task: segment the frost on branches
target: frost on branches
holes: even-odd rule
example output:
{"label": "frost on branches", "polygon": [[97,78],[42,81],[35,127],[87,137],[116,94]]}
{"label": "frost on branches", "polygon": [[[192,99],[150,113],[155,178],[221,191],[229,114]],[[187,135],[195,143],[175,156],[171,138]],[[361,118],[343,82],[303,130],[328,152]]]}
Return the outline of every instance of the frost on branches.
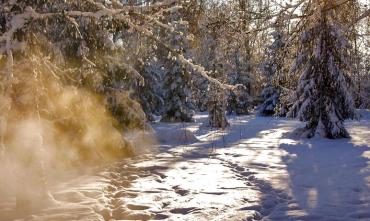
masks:
{"label": "frost on branches", "polygon": [[301,38],[301,47],[296,60],[291,68],[291,72],[300,72],[301,74],[296,92],[297,99],[294,104],[288,115],[297,117],[302,121],[307,122],[306,126],[300,131],[302,135],[311,138],[317,134],[332,139],[350,137],[344,126],[344,120],[355,116],[354,104],[350,88],[350,77],[349,79],[350,65],[348,58],[349,44],[343,34],[339,25],[323,10],[316,17],[312,26],[303,32]]}

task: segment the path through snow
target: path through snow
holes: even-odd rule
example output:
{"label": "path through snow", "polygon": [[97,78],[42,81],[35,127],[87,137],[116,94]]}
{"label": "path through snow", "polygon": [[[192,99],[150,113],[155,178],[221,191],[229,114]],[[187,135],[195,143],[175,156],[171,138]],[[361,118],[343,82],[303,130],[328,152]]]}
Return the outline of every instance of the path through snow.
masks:
{"label": "path through snow", "polygon": [[[202,127],[207,115],[196,115],[196,123],[180,124],[170,124],[160,123],[152,125],[163,143],[155,150],[110,166],[93,174],[79,177],[53,187],[52,191],[59,203],[55,206],[41,210],[34,214],[17,218],[24,220],[123,220],[133,219],[144,220],[150,219],[187,220],[365,220],[370,220],[370,119],[347,122],[352,139],[332,140],[318,138],[306,139],[289,138],[288,133],[303,124],[293,120],[251,116],[235,117],[230,118],[231,128],[224,132]],[[5,214],[10,214],[14,201],[4,201],[0,206],[0,218],[5,221]]]}

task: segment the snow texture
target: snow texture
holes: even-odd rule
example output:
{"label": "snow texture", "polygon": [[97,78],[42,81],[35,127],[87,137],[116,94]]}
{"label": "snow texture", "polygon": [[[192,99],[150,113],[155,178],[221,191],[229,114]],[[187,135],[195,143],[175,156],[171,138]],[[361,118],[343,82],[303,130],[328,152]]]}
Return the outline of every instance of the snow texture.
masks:
{"label": "snow texture", "polygon": [[45,206],[39,210],[24,212],[13,212],[14,200],[9,196],[0,198],[0,219],[5,220],[98,220],[143,220],[154,219],[161,220],[337,220],[349,221],[354,220],[370,220],[370,111],[361,111],[363,118],[359,121],[347,121],[346,125],[352,139],[330,140],[321,138],[307,139],[298,139],[288,135],[301,123],[295,120],[291,120],[250,115],[229,118],[231,125],[228,131],[220,131],[200,126],[208,119],[206,114],[195,115],[196,122],[183,124],[156,123],[152,125],[159,137],[170,137],[169,131],[181,131],[185,128],[198,139],[188,143],[172,139],[172,144],[164,143],[157,145],[158,149],[96,170],[88,175],[72,177],[51,186],[52,193],[57,201],[55,205]]}

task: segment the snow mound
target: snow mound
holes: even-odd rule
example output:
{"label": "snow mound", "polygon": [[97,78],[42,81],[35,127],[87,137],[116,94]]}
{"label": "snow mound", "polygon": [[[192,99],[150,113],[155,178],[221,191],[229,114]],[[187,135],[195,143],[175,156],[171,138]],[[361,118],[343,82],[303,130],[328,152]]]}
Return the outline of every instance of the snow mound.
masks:
{"label": "snow mound", "polygon": [[199,139],[195,136],[193,132],[187,129],[179,128],[175,128],[177,129],[171,129],[158,131],[156,134],[158,141],[163,144],[169,144],[174,143],[179,144],[190,143],[194,143],[199,142]]}
{"label": "snow mound", "polygon": [[370,111],[366,109],[358,109],[357,111],[360,116],[360,119],[366,119],[370,120]]}

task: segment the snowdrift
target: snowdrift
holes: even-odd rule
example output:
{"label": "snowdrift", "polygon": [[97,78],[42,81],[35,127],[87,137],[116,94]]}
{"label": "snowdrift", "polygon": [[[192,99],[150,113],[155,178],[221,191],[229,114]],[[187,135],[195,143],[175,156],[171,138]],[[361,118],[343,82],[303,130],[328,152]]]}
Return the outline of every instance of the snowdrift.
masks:
{"label": "snowdrift", "polygon": [[199,139],[195,136],[193,132],[187,129],[177,128],[173,129],[168,129],[157,131],[156,136],[159,142],[163,144],[186,144],[199,142]]}

